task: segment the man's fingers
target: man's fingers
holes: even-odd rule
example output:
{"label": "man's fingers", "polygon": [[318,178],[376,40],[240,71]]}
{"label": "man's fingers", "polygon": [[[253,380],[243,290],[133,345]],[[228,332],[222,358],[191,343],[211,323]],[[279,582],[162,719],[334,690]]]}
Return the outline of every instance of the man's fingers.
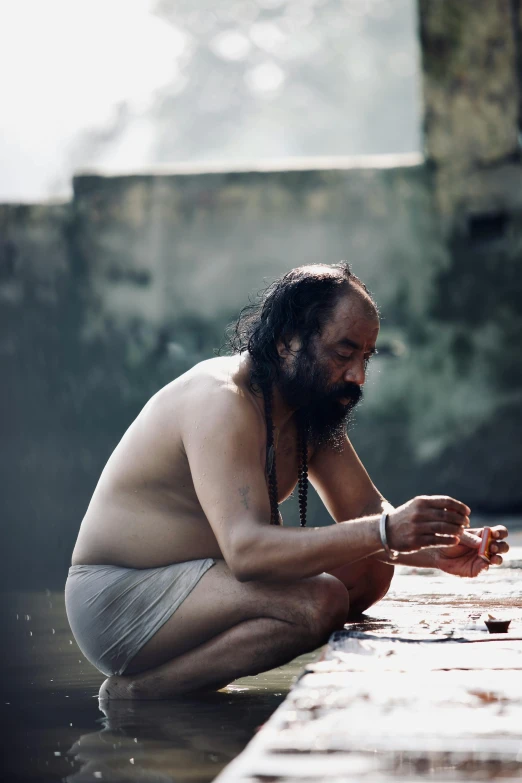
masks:
{"label": "man's fingers", "polygon": [[472,510],[466,505],[450,497],[444,496],[426,496],[424,499],[431,508],[440,508],[450,510],[464,516],[469,516]]}
{"label": "man's fingers", "polygon": [[505,542],[501,541],[497,541],[491,544],[489,548],[491,553],[505,553],[509,551],[509,545]]}
{"label": "man's fingers", "polygon": [[437,519],[460,527],[461,526],[469,527],[469,519],[467,516],[463,516],[459,513],[445,509],[439,509],[430,509],[425,512],[426,519]]}
{"label": "man's fingers", "polygon": [[490,560],[491,564],[496,565],[500,565],[503,563],[503,559],[500,555],[496,554],[492,556]]}
{"label": "man's fingers", "polygon": [[[499,526],[491,531],[499,534],[493,538],[489,548],[491,555],[504,554],[509,551],[509,544],[502,539],[507,536],[508,532],[504,526]],[[482,529],[475,529],[471,530],[464,530],[460,538],[460,543],[465,545],[473,549],[477,549],[480,547],[482,540],[481,538],[483,531]],[[500,564],[502,560],[498,563],[492,556],[491,561],[494,564]]]}
{"label": "man's fingers", "polygon": [[451,547],[459,544],[459,538],[456,536],[443,536],[432,534],[427,534],[421,537],[422,543],[422,547],[428,547],[432,546],[439,547]]}
{"label": "man's fingers", "polygon": [[508,530],[505,526],[501,525],[500,525],[492,527],[492,531],[493,537],[496,539],[502,539],[507,538],[508,534]]}
{"label": "man's fingers", "polygon": [[480,536],[473,532],[464,529],[460,538],[460,543],[465,545],[473,549],[478,549],[481,544],[481,540]]}
{"label": "man's fingers", "polygon": [[430,533],[436,533],[440,535],[450,536],[454,537],[463,533],[463,529],[459,526],[456,527],[456,523],[440,522],[429,522],[429,529]]}

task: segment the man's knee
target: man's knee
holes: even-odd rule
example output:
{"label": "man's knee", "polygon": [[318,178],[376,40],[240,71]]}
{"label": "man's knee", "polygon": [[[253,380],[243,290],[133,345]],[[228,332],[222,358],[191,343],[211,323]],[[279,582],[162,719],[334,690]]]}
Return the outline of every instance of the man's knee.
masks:
{"label": "man's knee", "polygon": [[323,643],[334,630],[342,628],[348,617],[350,606],[350,600],[348,590],[342,582],[335,577],[326,573],[305,581],[310,583],[310,592],[308,605],[310,626],[313,633],[317,635],[318,644]]}
{"label": "man's knee", "polygon": [[350,606],[350,610],[351,614],[359,614],[365,611],[371,606],[383,598],[388,592],[394,572],[394,566],[390,564],[382,562],[372,558],[365,561],[365,566],[355,586],[350,592],[351,599]]}

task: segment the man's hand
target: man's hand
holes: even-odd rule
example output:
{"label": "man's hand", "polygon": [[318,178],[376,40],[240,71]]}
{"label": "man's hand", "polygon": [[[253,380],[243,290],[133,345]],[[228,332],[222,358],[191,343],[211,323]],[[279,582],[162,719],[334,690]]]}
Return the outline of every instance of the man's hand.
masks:
{"label": "man's hand", "polygon": [[460,543],[460,538],[465,528],[469,527],[469,518],[470,510],[468,506],[452,498],[445,496],[419,496],[388,513],[387,536],[389,546],[393,549],[404,553],[417,551],[429,547],[453,547]]}
{"label": "man's hand", "polygon": [[[447,573],[462,577],[475,577],[489,567],[488,563],[478,556],[477,550],[480,545],[483,528],[468,530],[463,541],[454,546],[433,550],[434,566]],[[509,549],[509,545],[505,540],[509,533],[505,526],[499,525],[492,528],[492,542],[490,546],[490,562],[493,566],[502,564],[503,559],[500,553],[505,554]]]}

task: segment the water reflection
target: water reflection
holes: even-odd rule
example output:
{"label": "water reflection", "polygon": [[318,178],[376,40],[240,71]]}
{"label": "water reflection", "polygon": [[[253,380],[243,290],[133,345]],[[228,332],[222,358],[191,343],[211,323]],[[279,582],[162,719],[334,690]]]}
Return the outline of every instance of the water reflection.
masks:
{"label": "water reflection", "polygon": [[95,780],[176,782],[191,781],[210,781],[244,748],[255,730],[267,720],[282,699],[281,692],[264,694],[254,691],[221,692],[183,700],[159,702],[115,702],[109,706],[104,705],[101,729],[81,735],[66,754],[75,764],[76,770],[64,779],[69,783],[84,783]]}

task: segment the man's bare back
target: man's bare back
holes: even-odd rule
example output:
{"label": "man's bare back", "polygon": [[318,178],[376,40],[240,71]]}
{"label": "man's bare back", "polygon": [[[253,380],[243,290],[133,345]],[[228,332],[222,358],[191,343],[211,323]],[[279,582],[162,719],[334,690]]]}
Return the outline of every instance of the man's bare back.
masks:
{"label": "man's bare back", "polygon": [[[250,415],[252,429],[259,433],[258,453],[260,461],[264,463],[266,447],[266,431],[261,399],[249,388],[249,376],[246,357],[235,356],[210,359],[199,364],[162,389],[148,402],[122,438],[105,467],[83,521],[71,564],[110,564],[133,568],[149,568],[208,557],[223,558],[218,542],[198,499],[184,443],[185,423],[197,421],[196,427],[201,439],[205,440],[205,421],[217,414],[220,396],[228,396],[232,411],[235,403],[241,407],[243,415]],[[297,481],[297,463],[295,453],[295,426],[290,421],[278,438],[279,501],[289,496]],[[230,421],[221,421],[222,445],[226,444]],[[194,399],[206,401],[204,409],[194,403]],[[219,458],[219,443],[211,445]]]}

